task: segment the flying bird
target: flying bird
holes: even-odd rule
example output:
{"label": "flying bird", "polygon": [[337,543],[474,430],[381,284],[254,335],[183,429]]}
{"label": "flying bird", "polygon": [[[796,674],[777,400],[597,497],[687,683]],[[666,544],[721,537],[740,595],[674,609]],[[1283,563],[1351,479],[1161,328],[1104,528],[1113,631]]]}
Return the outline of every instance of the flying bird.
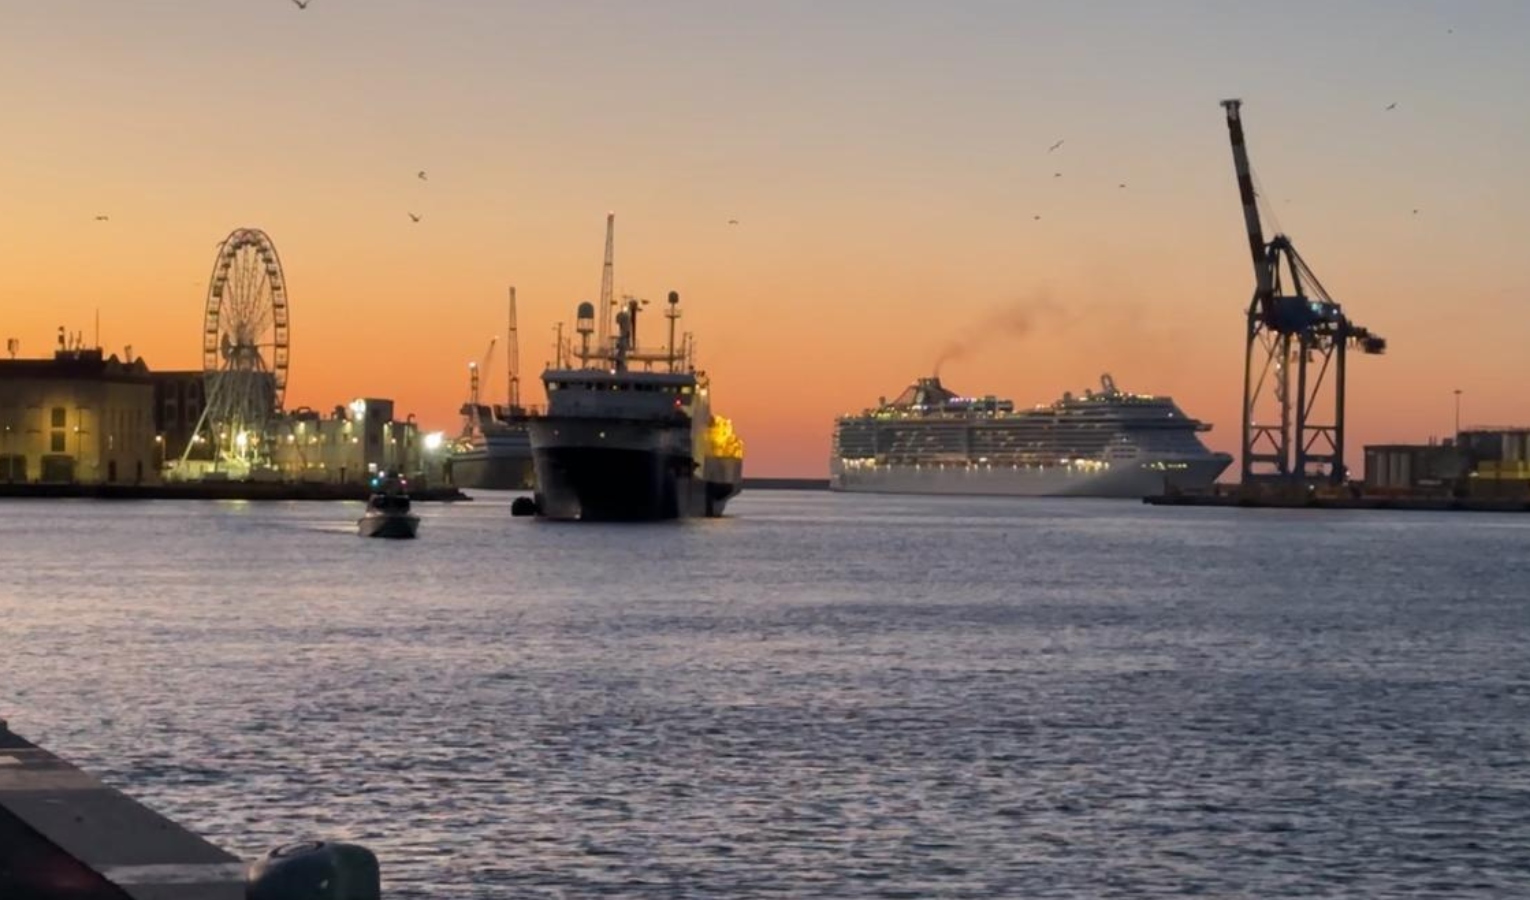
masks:
{"label": "flying bird", "polygon": [[1388,111],[1395,109],[1398,103],[1394,102],[1385,107],[1385,110]]}
{"label": "flying bird", "polygon": [[1048,148],[1049,153],[1054,151],[1062,146],[1065,140],[1059,140]]}
{"label": "flying bird", "polygon": [[730,219],[727,224],[735,226],[739,224],[739,221],[736,219]]}
{"label": "flying bird", "polygon": [[94,217],[96,221],[101,222],[105,221],[109,221],[109,216],[105,215],[98,215]]}
{"label": "flying bird", "polygon": [[423,181],[428,180],[426,171],[420,170],[417,174],[418,179]]}
{"label": "flying bird", "polygon": [[408,214],[412,222],[417,223],[421,221],[422,216],[409,212]]}
{"label": "flying bird", "polygon": [[300,10],[306,10],[311,0],[291,0]]}
{"label": "flying bird", "polygon": [[1124,183],[1119,183],[1117,188],[1121,188],[1123,189],[1127,187],[1128,186]]}
{"label": "flying bird", "polygon": [[1412,214],[1417,215],[1419,211],[1419,210],[1415,208],[1415,209],[1412,210]]}
{"label": "flying bird", "polygon": [[1038,220],[1038,222],[1041,218],[1041,216],[1039,215],[1034,215],[1033,218],[1034,220]]}
{"label": "flying bird", "polygon": [[1054,174],[1054,178],[1058,177],[1062,177],[1062,173],[1060,172],[1055,172]]}

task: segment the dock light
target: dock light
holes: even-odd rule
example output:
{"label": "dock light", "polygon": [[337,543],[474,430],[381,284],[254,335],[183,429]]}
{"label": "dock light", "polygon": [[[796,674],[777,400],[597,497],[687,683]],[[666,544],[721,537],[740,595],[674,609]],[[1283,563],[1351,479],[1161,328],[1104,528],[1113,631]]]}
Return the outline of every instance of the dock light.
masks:
{"label": "dock light", "polygon": [[361,399],[355,399],[350,405],[350,409],[357,420],[364,418],[366,407],[365,401]]}
{"label": "dock light", "polygon": [[444,441],[444,434],[438,431],[429,433],[424,436],[424,446],[427,451],[434,451],[439,449],[442,445]]}
{"label": "dock light", "polygon": [[243,431],[239,431],[235,437],[235,443],[237,448],[242,451],[248,448],[249,442],[249,436],[247,432]]}

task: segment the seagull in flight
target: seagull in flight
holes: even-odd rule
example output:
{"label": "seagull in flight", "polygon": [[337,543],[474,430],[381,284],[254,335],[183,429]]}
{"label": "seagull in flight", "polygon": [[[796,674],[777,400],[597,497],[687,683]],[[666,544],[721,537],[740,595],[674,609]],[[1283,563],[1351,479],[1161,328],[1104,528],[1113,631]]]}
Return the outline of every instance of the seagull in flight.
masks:
{"label": "seagull in flight", "polygon": [[1065,140],[1059,140],[1048,148],[1049,153],[1054,151],[1062,146]]}
{"label": "seagull in flight", "polygon": [[423,181],[428,180],[426,171],[420,170],[417,174],[418,179]]}
{"label": "seagull in flight", "polygon": [[300,10],[306,10],[311,0],[291,0]]}
{"label": "seagull in flight", "polygon": [[94,220],[100,222],[109,221],[109,216],[105,215],[95,215]]}
{"label": "seagull in flight", "polygon": [[1055,172],[1054,174],[1054,178],[1061,177],[1062,177],[1062,173],[1060,172]]}
{"label": "seagull in flight", "polygon": [[735,219],[729,219],[728,222],[729,225],[735,226],[739,224],[739,220]]}
{"label": "seagull in flight", "polygon": [[416,223],[421,222],[422,216],[409,212],[408,214],[412,222]]}
{"label": "seagull in flight", "polygon": [[1383,108],[1388,111],[1395,109],[1398,103],[1394,102]]}

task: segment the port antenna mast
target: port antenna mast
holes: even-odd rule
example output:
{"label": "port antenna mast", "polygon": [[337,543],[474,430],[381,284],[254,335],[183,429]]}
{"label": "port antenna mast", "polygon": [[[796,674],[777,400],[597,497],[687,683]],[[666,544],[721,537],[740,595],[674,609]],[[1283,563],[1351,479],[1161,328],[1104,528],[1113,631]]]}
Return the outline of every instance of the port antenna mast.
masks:
{"label": "port antenna mast", "polygon": [[[1277,234],[1265,243],[1240,114],[1241,100],[1222,100],[1226,114],[1242,206],[1256,278],[1255,292],[1247,310],[1241,453],[1242,481],[1247,485],[1269,481],[1304,484],[1325,481],[1336,485],[1344,482],[1346,352],[1351,342],[1368,355],[1384,353],[1386,340],[1349,321],[1284,234]],[[1296,375],[1294,422],[1291,385],[1293,367]],[[1264,394],[1268,382],[1274,403]],[[1324,406],[1331,418],[1323,422]],[[1290,286],[1283,285],[1283,268]],[[1266,407],[1270,415],[1258,415]]]}
{"label": "port antenna mast", "polygon": [[508,373],[507,404],[511,413],[516,414],[520,409],[518,336],[516,298],[516,289],[513,285],[509,289],[508,320],[508,338],[506,353]]}
{"label": "port antenna mast", "polygon": [[668,320],[668,343],[666,356],[669,372],[673,373],[676,369],[677,362],[676,345],[676,323],[680,315],[678,291],[669,291],[665,315]]}

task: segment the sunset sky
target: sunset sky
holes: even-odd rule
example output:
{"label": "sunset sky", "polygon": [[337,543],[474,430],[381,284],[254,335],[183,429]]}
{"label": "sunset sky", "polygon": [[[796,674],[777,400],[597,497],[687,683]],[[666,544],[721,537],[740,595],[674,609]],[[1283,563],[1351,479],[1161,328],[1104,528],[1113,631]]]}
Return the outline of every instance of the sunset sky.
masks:
{"label": "sunset sky", "polygon": [[[517,286],[526,399],[543,402],[536,376],[550,355],[554,324],[599,292],[605,212],[617,212],[616,290],[654,298],[678,289],[719,406],[746,440],[751,475],[824,475],[834,416],[894,395],[955,341],[986,334],[940,371],[949,387],[1033,403],[1094,385],[1108,371],[1124,389],[1172,394],[1189,413],[1214,422],[1213,447],[1237,450],[1244,308],[1253,285],[1220,98],[1241,96],[1253,167],[1284,230],[1353,319],[1388,337],[1388,356],[1357,358],[1351,372],[1351,446],[1448,433],[1455,388],[1461,388],[1463,424],[1524,423],[1530,289],[1530,55],[1530,2],[1284,2],[992,2],[315,0],[303,11],[289,0],[0,0],[0,330],[30,356],[49,353],[59,324],[91,336],[96,309],[107,349],[129,345],[155,369],[199,367],[201,316],[216,244],[236,227],[261,227],[274,238],[289,280],[293,337],[289,404],[327,409],[357,395],[391,397],[430,427],[455,430],[468,364],[504,329],[506,287]],[[981,329],[997,312],[1029,304],[1040,311],[1025,336]],[[494,398],[503,399],[503,358],[492,373]]]}

